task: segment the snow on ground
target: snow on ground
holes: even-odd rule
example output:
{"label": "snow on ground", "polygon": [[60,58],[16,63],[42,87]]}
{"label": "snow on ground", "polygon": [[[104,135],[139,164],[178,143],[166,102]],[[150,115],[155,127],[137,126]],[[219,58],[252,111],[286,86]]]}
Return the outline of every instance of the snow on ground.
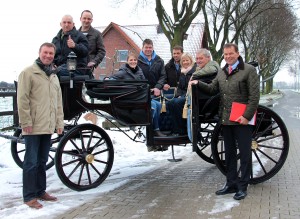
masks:
{"label": "snow on ground", "polygon": [[[23,204],[22,195],[22,171],[15,163],[11,155],[10,148],[10,140],[2,138],[0,138],[0,183],[1,187],[0,194],[0,218],[12,219],[17,218],[39,218],[43,216],[55,215],[60,214],[70,209],[83,204],[89,200],[99,196],[104,193],[112,190],[126,183],[130,180],[130,176],[141,174],[154,169],[168,162],[167,159],[171,157],[171,150],[163,152],[148,152],[145,143],[136,143],[122,133],[117,131],[107,131],[112,141],[115,150],[113,167],[108,178],[97,188],[81,192],[74,191],[66,187],[60,180],[54,167],[47,171],[47,191],[57,196],[65,204],[43,202],[44,208],[37,210],[29,208]],[[176,155],[183,157],[190,156],[192,151],[185,147],[175,147]],[[133,131],[126,132],[132,137],[136,136]]]}

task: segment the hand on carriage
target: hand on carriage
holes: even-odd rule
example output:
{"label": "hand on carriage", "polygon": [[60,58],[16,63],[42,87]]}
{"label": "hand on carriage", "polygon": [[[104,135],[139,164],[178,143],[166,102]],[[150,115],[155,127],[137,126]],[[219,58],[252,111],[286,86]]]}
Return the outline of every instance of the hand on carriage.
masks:
{"label": "hand on carriage", "polygon": [[92,61],[90,61],[87,65],[87,67],[90,67],[92,71],[93,67],[94,68],[96,63]]}
{"label": "hand on carriage", "polygon": [[189,82],[189,86],[198,84],[198,80],[192,80]]}
{"label": "hand on carriage", "polygon": [[170,86],[169,84],[164,84],[163,89],[163,90],[167,90],[165,91],[169,90]]}
{"label": "hand on carriage", "polygon": [[153,88],[152,90],[151,88],[151,92],[153,92],[154,96],[160,96],[161,95],[161,91],[157,88]]}

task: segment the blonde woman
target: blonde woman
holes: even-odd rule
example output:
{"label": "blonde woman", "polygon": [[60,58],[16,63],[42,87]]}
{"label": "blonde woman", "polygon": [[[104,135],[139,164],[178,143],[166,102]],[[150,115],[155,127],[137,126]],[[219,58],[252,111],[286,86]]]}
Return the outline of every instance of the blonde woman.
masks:
{"label": "blonde woman", "polygon": [[167,109],[169,112],[172,118],[172,130],[173,135],[183,135],[187,134],[186,119],[182,119],[182,113],[184,105],[186,99],[186,95],[189,81],[193,74],[196,70],[196,64],[191,54],[187,53],[183,53],[180,60],[181,70],[180,76],[179,77],[179,81],[176,94],[177,99],[176,97],[167,103]]}

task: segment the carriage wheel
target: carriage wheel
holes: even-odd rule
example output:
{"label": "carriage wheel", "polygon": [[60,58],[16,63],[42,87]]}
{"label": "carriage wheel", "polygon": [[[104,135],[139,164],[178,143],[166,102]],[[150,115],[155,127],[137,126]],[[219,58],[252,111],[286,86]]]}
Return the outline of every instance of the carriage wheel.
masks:
{"label": "carriage wheel", "polygon": [[55,157],[56,170],[61,181],[68,187],[77,191],[82,191],[94,188],[100,185],[106,178],[109,174],[113,164],[114,156],[114,149],[110,138],[106,132],[101,128],[92,124],[82,124],[74,127],[65,134],[59,143]]}
{"label": "carriage wheel", "polygon": [[217,123],[214,122],[210,123],[205,123],[201,124],[201,127],[198,133],[198,141],[197,145],[196,152],[202,159],[209,163],[214,164],[214,161],[211,150],[211,140],[216,124]]}
{"label": "carriage wheel", "polygon": [[[255,184],[263,182],[271,178],[280,170],[284,163],[287,157],[289,148],[289,138],[287,128],[282,120],[275,112],[268,108],[263,106],[259,106],[257,112],[257,118],[255,127],[253,132],[252,139],[252,168],[251,175],[250,184]],[[218,124],[212,137],[212,152],[216,165],[225,176],[226,172],[226,167],[224,163],[225,158],[224,145],[222,134],[222,125]],[[239,153],[237,150],[238,156],[238,172],[240,175],[239,162]]]}
{"label": "carriage wheel", "polygon": [[[25,152],[25,144],[24,139],[22,136],[22,131],[19,127],[14,133],[13,136],[20,138],[21,142],[11,141],[11,153],[14,160],[17,165],[21,168],[23,167],[23,164]],[[51,140],[52,144],[50,150],[48,158],[48,163],[47,161],[46,168],[47,170],[51,168],[54,164],[54,158],[56,150],[57,145],[60,137],[59,137],[56,133],[51,136]]]}

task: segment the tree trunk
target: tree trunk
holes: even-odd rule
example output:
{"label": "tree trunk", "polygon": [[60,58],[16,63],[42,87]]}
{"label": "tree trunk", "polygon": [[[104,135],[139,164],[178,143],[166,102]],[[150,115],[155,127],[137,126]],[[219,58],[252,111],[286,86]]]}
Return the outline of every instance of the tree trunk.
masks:
{"label": "tree trunk", "polygon": [[273,90],[273,79],[268,80],[266,82],[265,93],[267,94],[272,92]]}

